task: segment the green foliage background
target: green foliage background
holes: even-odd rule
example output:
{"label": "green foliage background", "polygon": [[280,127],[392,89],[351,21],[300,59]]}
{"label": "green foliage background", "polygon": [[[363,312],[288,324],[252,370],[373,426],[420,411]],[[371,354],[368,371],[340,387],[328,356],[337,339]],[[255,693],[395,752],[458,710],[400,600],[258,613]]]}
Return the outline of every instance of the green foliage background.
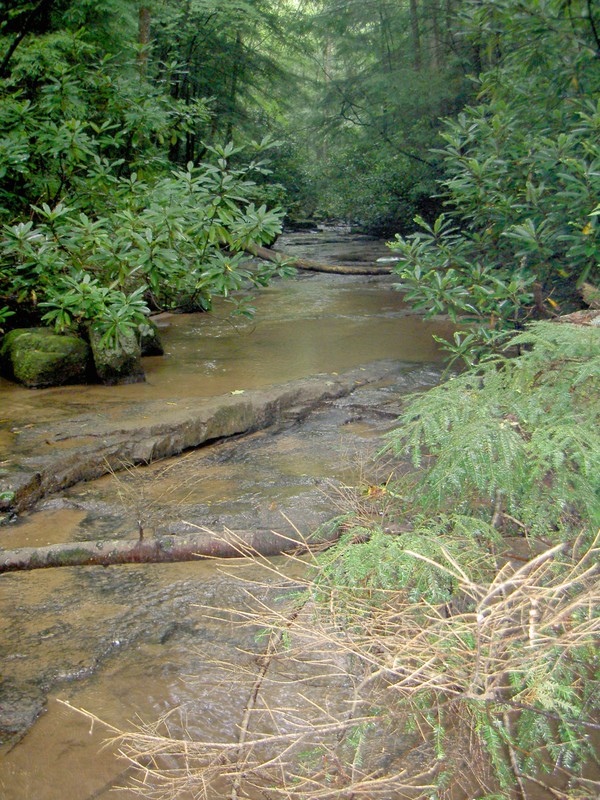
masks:
{"label": "green foliage background", "polygon": [[527,317],[551,314],[578,306],[578,291],[586,281],[597,282],[600,258],[598,215],[600,199],[600,107],[598,103],[600,84],[598,29],[592,4],[547,1],[525,4],[504,0],[498,3],[466,4],[463,35],[471,40],[486,42],[485,67],[475,79],[476,101],[446,123],[442,136],[446,146],[440,151],[446,175],[440,186],[448,210],[433,223],[418,218],[421,230],[406,239],[398,235],[390,247],[402,258],[397,270],[408,299],[431,314],[444,312],[472,323],[468,332],[458,335],[449,348],[453,354],[471,362],[495,340],[495,328],[500,332],[520,327]]}

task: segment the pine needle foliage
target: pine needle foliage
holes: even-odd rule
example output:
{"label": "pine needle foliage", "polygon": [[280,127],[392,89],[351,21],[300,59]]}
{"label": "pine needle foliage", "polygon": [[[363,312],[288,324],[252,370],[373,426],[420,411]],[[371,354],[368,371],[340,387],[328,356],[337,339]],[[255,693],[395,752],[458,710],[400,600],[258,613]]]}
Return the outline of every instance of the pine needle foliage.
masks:
{"label": "pine needle foliage", "polygon": [[538,321],[510,341],[510,353],[496,357],[413,400],[400,419],[398,428],[391,434],[388,447],[398,454],[410,454],[413,464],[421,470],[410,497],[411,505],[427,512],[455,510],[489,520],[495,515],[511,516],[522,531],[556,540],[570,537],[581,528],[592,534],[600,523],[600,369],[600,329]]}
{"label": "pine needle foliage", "polygon": [[[369,598],[371,603],[385,603],[391,593],[403,590],[411,602],[445,603],[451,600],[457,589],[456,580],[439,563],[448,554],[462,564],[469,564],[473,574],[483,578],[493,567],[493,548],[499,541],[499,536],[493,527],[480,520],[475,520],[467,516],[441,514],[437,518],[416,524],[412,530],[400,533],[385,530],[380,527],[353,527],[341,537],[338,545],[322,557],[319,567],[318,587],[327,586],[326,592],[336,591],[341,601],[345,598],[344,587],[348,587],[347,596],[354,597],[357,593]],[[415,559],[415,552],[424,558]]]}

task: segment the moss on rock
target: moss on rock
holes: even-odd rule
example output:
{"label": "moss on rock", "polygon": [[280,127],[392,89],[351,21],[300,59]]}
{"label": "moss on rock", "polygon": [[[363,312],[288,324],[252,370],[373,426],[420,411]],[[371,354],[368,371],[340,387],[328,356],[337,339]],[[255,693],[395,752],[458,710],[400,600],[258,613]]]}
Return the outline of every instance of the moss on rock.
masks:
{"label": "moss on rock", "polygon": [[12,330],[3,337],[0,346],[0,368],[7,377],[32,388],[38,388],[87,382],[90,374],[91,354],[89,346],[81,338],[70,335],[60,335],[47,328],[26,328]]}

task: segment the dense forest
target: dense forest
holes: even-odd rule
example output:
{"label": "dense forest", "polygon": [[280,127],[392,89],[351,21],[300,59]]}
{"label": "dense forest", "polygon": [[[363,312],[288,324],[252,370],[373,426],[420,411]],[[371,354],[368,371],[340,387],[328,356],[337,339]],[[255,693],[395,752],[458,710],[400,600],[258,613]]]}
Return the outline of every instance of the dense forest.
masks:
{"label": "dense forest", "polygon": [[526,316],[553,313],[578,300],[582,285],[594,283],[598,260],[599,27],[593,2],[460,2],[433,0],[346,2],[128,2],[124,0],[34,0],[1,4],[1,158],[0,325],[42,320],[58,330],[96,331],[111,346],[144,323],[148,311],[175,306],[206,310],[214,294],[229,295],[246,282],[266,283],[281,265],[248,272],[244,250],[273,240],[286,220],[345,220],[361,230],[397,237],[393,247],[401,258],[400,280],[411,301],[431,311],[473,316],[481,323],[469,337],[454,344],[455,355],[477,354],[501,328],[518,326]]}
{"label": "dense forest", "polygon": [[[389,239],[399,286],[409,303],[427,315],[446,314],[463,326],[444,347],[465,371],[408,404],[398,428],[383,446],[386,457],[404,458],[402,470],[342,517],[339,544],[319,559],[315,576],[289,617],[272,613],[270,658],[286,659],[292,641],[310,648],[317,630],[327,647],[352,662],[344,678],[357,688],[348,715],[333,722],[325,712],[311,724],[313,748],[306,756],[304,736],[286,739],[284,755],[260,760],[260,738],[245,736],[227,751],[137,735],[124,739],[139,764],[185,764],[152,776],[167,798],[217,779],[229,781],[230,795],[287,798],[441,798],[590,800],[598,795],[596,742],[598,729],[598,551],[600,451],[598,292],[600,252],[600,10],[597,0],[403,0],[17,0],[0,4],[0,325],[6,330],[38,323],[117,349],[146,330],[150,312],[168,309],[209,310],[214,296],[230,298],[235,313],[251,313],[239,289],[291,272],[286,261],[250,266],[247,252],[273,242],[284,226],[337,220]],[[381,731],[413,741],[415,757],[401,772],[371,767],[368,754]],[[563,324],[571,311],[583,325]]]}

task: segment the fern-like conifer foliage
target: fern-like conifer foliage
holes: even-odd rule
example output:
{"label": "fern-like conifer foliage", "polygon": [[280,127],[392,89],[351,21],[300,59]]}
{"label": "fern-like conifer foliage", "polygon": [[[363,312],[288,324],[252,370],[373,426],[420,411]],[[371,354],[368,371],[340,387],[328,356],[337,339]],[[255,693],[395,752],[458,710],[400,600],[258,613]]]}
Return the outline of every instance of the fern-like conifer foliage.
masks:
{"label": "fern-like conifer foliage", "polygon": [[390,436],[389,446],[397,454],[410,453],[414,465],[421,468],[409,502],[427,512],[464,511],[486,520],[502,521],[505,532],[522,532],[560,542],[583,530],[591,537],[600,524],[600,328],[537,322],[511,340],[508,354],[492,357],[477,368],[457,376],[413,401],[400,419],[398,427]]}
{"label": "fern-like conifer foliage", "polygon": [[[323,556],[313,596],[321,600],[331,637],[331,613],[346,640],[343,646],[355,653],[370,675],[361,692],[361,712],[399,722],[404,735],[415,737],[419,754],[429,760],[431,784],[421,793],[398,796],[444,798],[463,796],[489,800],[536,797],[542,785],[550,797],[581,798],[595,797],[600,785],[584,775],[595,758],[592,740],[599,704],[597,640],[600,629],[598,569],[600,506],[600,327],[538,322],[512,338],[505,351],[409,401],[382,453],[411,460],[413,471],[386,482],[384,519],[375,515],[371,530],[363,517],[356,528],[347,525],[337,547]],[[384,714],[377,709],[382,683],[393,700]],[[415,775],[414,790],[424,777]]]}
{"label": "fern-like conifer foliage", "polygon": [[[385,447],[385,469],[399,456],[394,475],[374,491],[355,494],[355,509],[339,518],[341,535],[336,547],[309,556],[309,567],[291,587],[287,568],[262,560],[268,576],[255,607],[226,610],[226,619],[266,629],[268,645],[261,658],[248,654],[254,670],[245,711],[234,740],[198,741],[173,736],[171,715],[158,725],[118,735],[119,750],[142,769],[144,796],[172,800],[180,796],[248,798],[260,796],[270,800],[590,800],[600,795],[596,752],[600,698],[600,667],[597,644],[600,633],[600,491],[599,434],[600,328],[541,322],[512,339],[509,350],[411,400]],[[265,587],[282,576],[288,599],[265,600]],[[239,686],[239,665],[230,665],[232,680]]]}

